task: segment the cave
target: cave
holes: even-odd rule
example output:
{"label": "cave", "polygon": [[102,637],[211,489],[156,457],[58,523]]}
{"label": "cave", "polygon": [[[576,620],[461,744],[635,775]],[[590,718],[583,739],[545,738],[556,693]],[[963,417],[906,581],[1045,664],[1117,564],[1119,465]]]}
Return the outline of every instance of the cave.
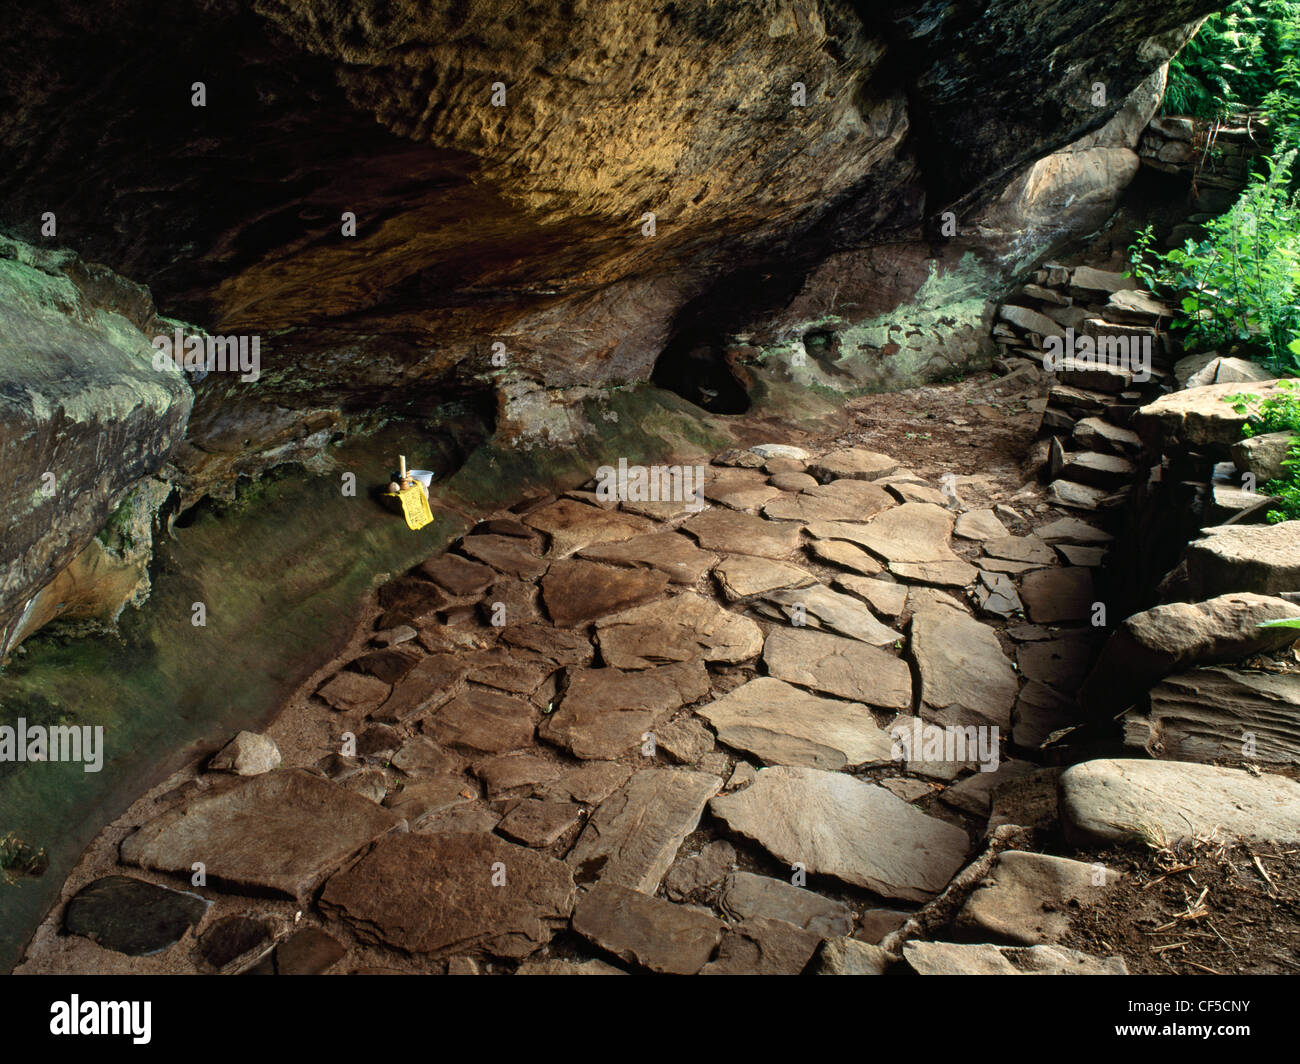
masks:
{"label": "cave", "polygon": [[[1257,322],[1212,342],[1162,254],[1203,255],[1296,135],[1276,97],[1179,111],[1212,50],[1249,48],[1222,0],[294,0],[53,0],[9,11],[0,29],[0,971],[110,978],[114,998],[138,999],[132,975],[261,974],[1161,974],[1181,999],[1191,975],[1294,972],[1300,742],[1300,548],[1287,398],[1300,366],[1263,347]],[[1277,0],[1277,42],[1255,49],[1279,70],[1300,41],[1300,4]],[[263,996],[221,980],[228,1014],[262,1018]]]}

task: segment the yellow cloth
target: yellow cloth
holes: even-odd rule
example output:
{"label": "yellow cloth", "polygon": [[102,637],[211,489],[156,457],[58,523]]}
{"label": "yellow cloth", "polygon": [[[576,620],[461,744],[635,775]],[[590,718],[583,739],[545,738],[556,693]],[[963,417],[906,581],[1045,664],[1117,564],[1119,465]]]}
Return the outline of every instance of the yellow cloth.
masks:
{"label": "yellow cloth", "polygon": [[397,495],[401,503],[404,516],[409,528],[414,531],[419,529],[432,522],[433,518],[427,495],[418,482],[410,487],[399,491]]}

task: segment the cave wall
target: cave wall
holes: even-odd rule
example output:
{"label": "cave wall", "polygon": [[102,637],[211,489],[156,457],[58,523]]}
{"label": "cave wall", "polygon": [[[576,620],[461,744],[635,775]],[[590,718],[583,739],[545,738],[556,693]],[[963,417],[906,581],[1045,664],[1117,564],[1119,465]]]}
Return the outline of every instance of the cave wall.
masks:
{"label": "cave wall", "polygon": [[[779,272],[789,294],[827,256],[936,238],[937,218],[951,208],[965,220],[1027,166],[1104,125],[1181,40],[1182,28],[1214,7],[1214,0],[1081,0],[918,3],[835,0],[613,0],[531,3],[518,0],[187,0],[160,8],[149,0],[110,0],[91,11],[60,0],[17,10],[0,30],[0,224],[28,240],[65,245],[151,288],[164,311],[218,333],[261,333],[268,363],[252,400],[304,411],[401,401],[415,388],[478,387],[504,375],[490,360],[492,341],[507,344],[507,370],[556,386],[645,380],[690,303],[703,297],[734,327],[751,307],[740,289],[758,272]],[[929,270],[924,265],[891,284],[888,266],[869,280],[877,306],[910,300]],[[204,407],[233,402],[226,381],[199,388],[193,441],[203,445]],[[39,234],[44,211],[60,219],[56,238]],[[342,212],[356,212],[357,236],[340,234]],[[195,81],[206,86],[206,107],[191,106]],[[641,235],[645,213],[656,214],[655,236]],[[794,83],[803,84],[807,106],[792,105]],[[504,84],[505,106],[492,106],[494,84]]]}
{"label": "cave wall", "polygon": [[[257,380],[219,373],[142,377],[129,359],[120,365],[127,392],[139,387],[141,412],[66,437],[57,404],[36,430],[10,434],[7,491],[19,492],[54,460],[84,480],[76,518],[27,506],[6,531],[1,617],[80,552],[132,484],[162,468],[190,502],[284,461],[310,463],[350,428],[390,416],[435,419],[476,411],[517,443],[572,423],[563,395],[651,379],[664,350],[698,351],[744,378],[748,361],[805,384],[843,390],[898,388],[978,363],[986,354],[988,314],[1008,284],[1057,246],[1104,221],[1128,178],[1135,137],[1158,101],[1162,66],[1217,0],[671,0],[177,0],[106,0],[93,6],[55,0],[12,10],[0,26],[0,228],[40,253],[80,256],[79,293],[41,309],[80,324],[42,320],[0,339],[6,395],[24,394],[32,334],[64,364],[104,368],[96,353],[125,336],[115,318],[133,321],[129,349],[174,326],[261,341]],[[101,437],[134,457],[106,476]],[[91,282],[112,323],[80,310]],[[132,314],[151,293],[163,316]]]}

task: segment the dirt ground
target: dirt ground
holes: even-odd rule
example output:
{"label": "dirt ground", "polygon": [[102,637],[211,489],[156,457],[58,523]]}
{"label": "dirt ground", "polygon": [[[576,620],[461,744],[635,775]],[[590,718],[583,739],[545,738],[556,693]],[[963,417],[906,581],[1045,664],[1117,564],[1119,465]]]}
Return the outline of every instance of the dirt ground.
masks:
{"label": "dirt ground", "polygon": [[1075,855],[1078,860],[1101,863],[1126,877],[1108,894],[1106,902],[1076,915],[1066,946],[1096,954],[1120,954],[1132,974],[1293,974],[1300,971],[1300,848],[1285,849],[1274,845],[1226,845],[1209,839],[1181,849],[1113,849]]}

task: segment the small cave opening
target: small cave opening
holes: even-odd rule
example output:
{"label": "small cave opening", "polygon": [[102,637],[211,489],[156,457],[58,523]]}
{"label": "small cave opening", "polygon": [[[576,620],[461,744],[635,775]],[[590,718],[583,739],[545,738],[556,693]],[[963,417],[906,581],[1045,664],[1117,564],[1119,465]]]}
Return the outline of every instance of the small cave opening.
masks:
{"label": "small cave opening", "polygon": [[745,389],[732,371],[727,361],[720,338],[695,332],[687,332],[676,337],[661,351],[651,375],[651,381],[657,386],[673,392],[710,413],[729,415],[745,414],[750,408],[750,399]]}

